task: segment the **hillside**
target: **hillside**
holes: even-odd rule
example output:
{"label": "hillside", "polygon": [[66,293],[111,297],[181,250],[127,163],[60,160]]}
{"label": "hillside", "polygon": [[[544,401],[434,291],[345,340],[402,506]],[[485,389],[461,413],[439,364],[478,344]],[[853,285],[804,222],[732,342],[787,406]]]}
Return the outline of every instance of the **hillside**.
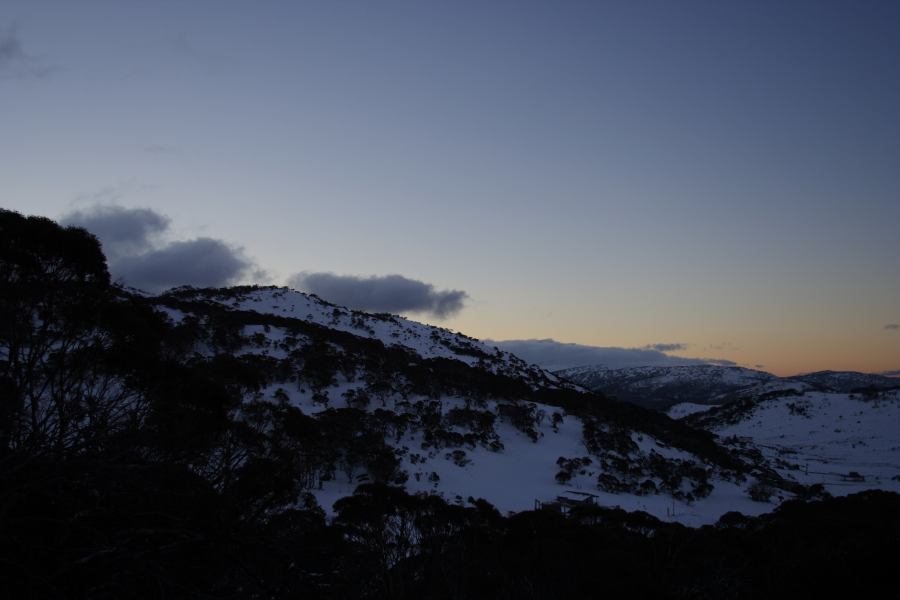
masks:
{"label": "hillside", "polygon": [[716,433],[725,444],[735,447],[756,448],[783,477],[808,486],[820,484],[831,494],[844,495],[865,489],[878,489],[900,492],[900,404],[900,390],[861,393],[807,392],[799,396],[774,394],[766,398],[750,399],[688,416],[685,420],[689,423]]}
{"label": "hillside", "polygon": [[717,435],[723,443],[735,450],[745,450],[763,458],[784,478],[808,486],[820,484],[830,493],[842,495],[865,489],[900,490],[900,435],[896,380],[872,374],[827,371],[785,378],[743,368],[708,366],[653,367],[610,370],[594,367],[586,367],[558,372],[561,378],[614,396],[622,400],[665,409],[669,416]]}
{"label": "hillside", "polygon": [[363,338],[378,341],[387,347],[400,347],[410,350],[423,359],[453,359],[489,372],[526,381],[534,388],[572,387],[563,383],[554,375],[511,354],[460,333],[452,332],[446,329],[419,323],[398,315],[368,313],[339,306],[315,296],[286,288],[253,286],[222,289],[178,289],[165,294],[154,302],[161,307],[171,306],[169,316],[178,324],[183,317],[174,307],[187,304],[195,307],[202,304],[213,304],[231,311],[253,313],[297,320]]}
{"label": "hillside", "polygon": [[[390,315],[372,315],[335,306],[313,296],[281,288],[236,288],[224,290],[180,290],[151,300],[178,330],[187,330],[195,340],[192,350],[209,357],[226,354],[263,367],[258,375],[262,383],[249,394],[257,402],[283,402],[322,424],[347,420],[347,426],[378,430],[370,448],[354,451],[361,459],[338,455],[315,472],[308,490],[328,512],[337,500],[365,481],[386,480],[402,483],[409,491],[436,493],[453,502],[482,497],[504,512],[526,510],[569,493],[603,505],[645,510],[660,517],[695,524],[711,522],[730,509],[759,514],[773,505],[753,501],[748,491],[758,477],[768,478],[772,473],[718,447],[709,437],[656,414],[580,391],[551,374],[471,338]],[[362,458],[378,447],[392,468],[380,473]]]}

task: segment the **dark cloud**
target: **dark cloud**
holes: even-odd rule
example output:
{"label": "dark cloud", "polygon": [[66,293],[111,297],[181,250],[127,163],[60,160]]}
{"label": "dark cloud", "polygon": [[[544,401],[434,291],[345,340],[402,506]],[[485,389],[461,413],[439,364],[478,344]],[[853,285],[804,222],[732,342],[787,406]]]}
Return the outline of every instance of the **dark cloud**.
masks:
{"label": "dark cloud", "polygon": [[886,330],[900,330],[900,324],[895,323],[891,323],[884,326],[885,331]]}
{"label": "dark cloud", "polygon": [[194,240],[173,242],[159,249],[119,259],[110,265],[114,276],[135,287],[152,292],[158,292],[180,285],[191,285],[197,287],[220,287],[234,284],[253,271],[253,265],[240,248],[233,247],[220,240],[209,238],[199,238]]}
{"label": "dark cloud", "polygon": [[98,237],[109,260],[114,261],[122,257],[133,255],[149,250],[154,242],[167,230],[170,224],[169,218],[150,209],[133,209],[110,205],[111,206],[95,206],[88,209],[73,212],[63,217],[60,221],[66,225],[75,225],[86,229]]}
{"label": "dark cloud", "polygon": [[649,344],[642,349],[649,350],[655,350],[661,352],[672,352],[677,351],[686,350],[688,345],[681,343],[659,343],[655,344]]}
{"label": "dark cloud", "polygon": [[68,214],[60,220],[63,224],[80,226],[95,234],[101,242],[108,259],[110,271],[114,278],[129,286],[156,293],[172,287],[187,285],[198,287],[221,287],[237,283],[246,278],[264,276],[245,255],[242,249],[220,240],[206,237],[185,241],[163,242],[163,238],[169,229],[171,219],[151,209],[107,205],[95,206]]}
{"label": "dark cloud", "polygon": [[898,370],[894,370],[884,371],[879,374],[885,376],[890,377],[900,377],[900,369],[896,369]]}
{"label": "dark cloud", "polygon": [[336,274],[325,272],[299,273],[288,280],[289,285],[298,289],[315,294],[331,302],[356,309],[390,313],[419,312],[429,313],[439,318],[444,318],[457,313],[462,309],[468,296],[463,290],[436,290],[433,285],[399,275],[361,277]]}
{"label": "dark cloud", "polygon": [[716,362],[712,360],[671,357],[658,350],[642,348],[601,347],[559,342],[551,339],[526,339],[528,340],[486,341],[527,361],[551,370],[580,366],[601,365],[611,369],[646,366],[675,366],[709,364],[720,364],[727,361]]}

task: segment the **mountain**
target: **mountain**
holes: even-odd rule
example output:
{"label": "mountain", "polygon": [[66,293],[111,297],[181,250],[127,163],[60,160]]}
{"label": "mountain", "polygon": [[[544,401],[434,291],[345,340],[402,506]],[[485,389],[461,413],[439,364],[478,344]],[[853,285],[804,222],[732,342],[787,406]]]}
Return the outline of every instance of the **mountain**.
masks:
{"label": "mountain", "polygon": [[665,411],[676,405],[684,403],[703,406],[723,404],[740,397],[755,396],[775,391],[792,390],[799,392],[811,388],[811,384],[798,380],[786,380],[766,372],[731,366],[703,365],[665,367],[640,367],[617,369],[607,369],[601,366],[589,366],[566,369],[555,372],[559,377],[593,391],[599,392],[650,409]]}

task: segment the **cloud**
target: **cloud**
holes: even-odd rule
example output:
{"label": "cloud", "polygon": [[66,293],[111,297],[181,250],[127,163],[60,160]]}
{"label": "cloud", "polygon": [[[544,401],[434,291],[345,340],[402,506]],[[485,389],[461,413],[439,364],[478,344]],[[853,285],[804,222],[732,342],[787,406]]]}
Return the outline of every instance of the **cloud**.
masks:
{"label": "cloud", "polygon": [[670,352],[686,350],[688,345],[683,343],[657,343],[655,344],[650,344],[643,347],[643,349],[650,350],[655,350],[661,352]]}
{"label": "cloud", "polygon": [[130,285],[152,292],[158,292],[180,285],[191,285],[197,287],[219,287],[235,284],[253,270],[253,263],[244,256],[242,249],[231,246],[221,240],[205,237],[186,241],[173,242],[162,248],[136,255],[124,257],[111,264],[111,271]]}
{"label": "cloud", "polygon": [[172,220],[150,208],[128,208],[112,205],[99,205],[69,213],[60,220],[63,224],[83,227],[98,237],[107,256],[111,273],[114,278],[130,286],[155,293],[181,285],[191,285],[197,287],[221,287],[237,283],[246,278],[264,276],[246,256],[243,250],[218,239],[206,237],[183,241],[164,241]]}
{"label": "cloud", "polygon": [[894,370],[884,371],[878,374],[885,376],[890,377],[900,377],[900,369],[896,369],[898,370]]}
{"label": "cloud", "polygon": [[307,292],[315,294],[331,302],[356,309],[390,313],[417,312],[429,313],[441,319],[456,314],[464,307],[464,303],[468,296],[466,292],[459,290],[436,290],[433,285],[396,274],[381,276],[362,277],[336,274],[327,272],[302,272],[289,278],[288,285]]}
{"label": "cloud", "polygon": [[551,370],[590,365],[601,365],[612,369],[645,366],[673,366],[734,363],[718,359],[699,359],[672,357],[656,349],[640,348],[603,347],[559,342],[551,339],[525,339],[527,340],[486,341],[527,361]]}
{"label": "cloud", "polygon": [[11,24],[4,32],[0,32],[0,78],[22,79],[46,77],[59,69],[46,65],[41,61],[25,52],[15,24]]}
{"label": "cloud", "polygon": [[900,330],[900,324],[894,323],[889,323],[891,324],[886,324],[884,327],[885,330]]}
{"label": "cloud", "polygon": [[86,229],[98,237],[108,258],[113,261],[125,256],[134,255],[149,250],[155,240],[169,228],[170,219],[150,209],[132,209],[110,205],[108,206],[95,206],[85,210],[79,210],[64,216],[61,222],[66,225],[75,225]]}

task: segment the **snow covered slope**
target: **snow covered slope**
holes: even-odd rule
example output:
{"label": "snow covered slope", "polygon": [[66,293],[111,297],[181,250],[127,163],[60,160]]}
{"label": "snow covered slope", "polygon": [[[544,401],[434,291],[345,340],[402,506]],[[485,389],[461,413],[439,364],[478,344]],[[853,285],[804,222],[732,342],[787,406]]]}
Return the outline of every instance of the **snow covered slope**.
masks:
{"label": "snow covered slope", "polygon": [[688,423],[711,430],[732,447],[755,447],[782,476],[806,485],[822,484],[833,495],[843,495],[871,488],[900,492],[900,390],[861,394],[807,392],[799,396],[775,396],[755,401],[739,402],[688,417]]}
{"label": "snow covered slope", "polygon": [[609,369],[595,366],[579,367],[558,371],[556,375],[593,391],[597,391],[645,407],[664,411],[677,404],[684,403],[704,405],[721,404],[740,397],[757,396],[775,391],[786,390],[804,391],[812,386],[801,381],[786,380],[765,372],[738,367],[726,367],[714,365],[694,365],[669,367],[642,367],[618,369]]}
{"label": "snow covered slope", "polygon": [[[768,512],[793,494],[780,490],[765,500],[753,500],[750,490],[758,480],[719,467],[641,431],[620,432],[613,426],[605,434],[618,440],[616,446],[590,448],[584,436],[585,422],[555,406],[533,403],[529,405],[538,416],[531,433],[526,433],[500,415],[502,402],[488,401],[478,409],[482,415],[498,415],[487,441],[453,442],[412,426],[394,441],[406,479],[404,484],[408,491],[440,494],[448,501],[463,504],[471,498],[484,498],[504,513],[534,509],[537,503],[554,502],[558,497],[585,498],[602,506],[644,511],[661,519],[696,526],[713,523],[728,511],[738,511],[751,516]],[[357,484],[371,480],[365,472],[356,470],[338,473],[312,492],[327,511],[337,499],[352,494]],[[467,410],[465,398],[442,397],[432,401],[445,423],[462,422],[458,415]],[[301,394],[291,393],[292,403],[313,415],[329,410]],[[402,400],[391,399],[376,408],[413,416],[413,411]],[[472,430],[465,425],[450,425],[448,438],[454,435],[471,436]],[[341,401],[330,403],[331,408],[347,406]]]}
{"label": "snow covered slope", "polygon": [[[709,433],[692,429],[662,415],[587,392],[513,356],[464,335],[390,315],[368,314],[332,305],[314,296],[279,288],[237,288],[221,290],[179,290],[152,300],[204,360],[220,356],[248,373],[244,413],[252,415],[259,404],[300,411],[292,420],[315,419],[327,435],[309,450],[308,489],[326,510],[364,481],[402,483],[410,490],[437,493],[454,502],[483,497],[503,511],[525,510],[568,494],[604,505],[642,511],[693,525],[713,522],[726,512],[737,510],[750,514],[765,513],[800,489],[780,479],[767,465],[722,448]],[[752,489],[764,484],[777,490],[765,500],[751,499]]]}
{"label": "snow covered slope", "polygon": [[300,320],[366,338],[380,341],[386,346],[401,346],[411,350],[424,359],[437,358],[449,358],[496,373],[527,380],[535,386],[556,387],[570,387],[554,375],[511,354],[463,334],[413,321],[401,316],[384,313],[367,313],[332,304],[316,296],[287,288],[254,286],[213,289],[181,288],[160,298],[214,303],[231,310],[252,312]]}

